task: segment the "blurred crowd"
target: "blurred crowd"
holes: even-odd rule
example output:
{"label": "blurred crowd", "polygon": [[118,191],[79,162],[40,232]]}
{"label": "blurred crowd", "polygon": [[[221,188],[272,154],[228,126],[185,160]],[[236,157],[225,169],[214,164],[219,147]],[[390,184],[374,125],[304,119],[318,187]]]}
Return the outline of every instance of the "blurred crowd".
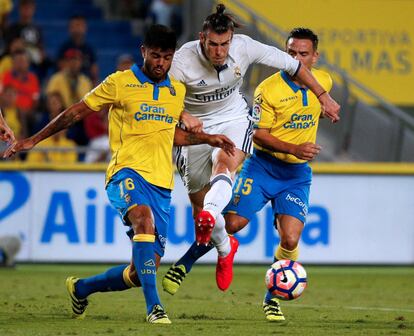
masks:
{"label": "blurred crowd", "polygon": [[[99,72],[96,49],[86,41],[88,26],[87,19],[80,15],[71,16],[67,26],[67,40],[62,43],[55,59],[47,54],[42,38],[42,29],[35,23],[36,0],[0,0],[0,107],[7,122],[15,133],[17,139],[22,139],[35,133],[41,129],[52,119],[67,107],[77,102],[99,82]],[[63,162],[67,163],[79,161],[90,162],[108,161],[107,110],[92,114],[82,121],[44,141],[37,146],[38,150],[16,158],[16,160],[23,160],[31,162]],[[179,2],[170,0],[116,1],[108,0],[115,10],[127,13],[129,17],[150,16],[152,21],[180,29],[176,15]],[[120,55],[115,70],[127,70],[134,62],[134,57],[129,54]],[[14,22],[9,17],[14,5],[17,6],[18,17]]]}

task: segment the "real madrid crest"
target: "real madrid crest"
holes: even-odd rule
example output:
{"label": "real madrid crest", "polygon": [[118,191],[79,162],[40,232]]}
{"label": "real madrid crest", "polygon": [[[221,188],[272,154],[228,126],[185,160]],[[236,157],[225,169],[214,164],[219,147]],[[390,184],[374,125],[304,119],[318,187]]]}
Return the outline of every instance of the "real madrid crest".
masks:
{"label": "real madrid crest", "polygon": [[174,86],[170,85],[172,86],[169,86],[169,90],[171,95],[174,96],[176,96],[176,92]]}
{"label": "real madrid crest", "polygon": [[241,77],[241,70],[239,66],[235,66],[234,69],[234,73],[236,77]]}

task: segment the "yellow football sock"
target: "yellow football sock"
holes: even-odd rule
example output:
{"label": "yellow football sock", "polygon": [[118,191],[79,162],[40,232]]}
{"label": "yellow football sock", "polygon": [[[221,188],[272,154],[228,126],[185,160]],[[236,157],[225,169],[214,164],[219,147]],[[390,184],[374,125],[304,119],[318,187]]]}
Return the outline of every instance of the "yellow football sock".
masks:
{"label": "yellow football sock", "polygon": [[295,261],[298,259],[299,253],[299,246],[298,246],[293,250],[291,250],[291,251],[284,248],[279,244],[278,248],[277,248],[275,253],[275,257],[277,260],[286,259],[287,259]]}

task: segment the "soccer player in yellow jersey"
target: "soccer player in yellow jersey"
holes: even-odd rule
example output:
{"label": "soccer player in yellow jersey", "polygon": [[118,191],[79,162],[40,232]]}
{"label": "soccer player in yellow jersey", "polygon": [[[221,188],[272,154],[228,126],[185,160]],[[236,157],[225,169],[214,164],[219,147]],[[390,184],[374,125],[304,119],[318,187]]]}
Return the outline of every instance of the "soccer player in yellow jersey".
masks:
{"label": "soccer player in yellow jersey", "polygon": [[91,113],[99,111],[109,104],[109,138],[112,157],[106,173],[106,190],[111,204],[118,210],[125,225],[132,227],[128,233],[132,241],[132,264],[114,267],[101,274],[85,279],[70,277],[65,282],[71,298],[73,317],[83,319],[88,302],[87,298],[91,293],[123,290],[136,286],[142,286],[147,308],[147,322],[152,323],[171,323],[160,301],[156,286],[156,272],[165,248],[170,209],[171,191],[173,185],[172,144],[185,145],[205,143],[222,148],[230,155],[234,153],[234,144],[226,137],[222,135],[193,134],[176,127],[182,113],[185,90],[184,86],[168,76],[176,45],[176,34],[166,26],[154,25],[147,32],[141,50],[144,62],[141,68],[135,65],[129,70],[115,73],[109,76],[79,102],[66,109],[38,133],[9,147],[5,154],[6,157],[22,150],[28,150],[42,140],[82,119]]}
{"label": "soccer player in yellow jersey", "polygon": [[[260,210],[270,201],[273,207],[274,224],[280,235],[280,243],[275,252],[274,260],[285,259],[296,260],[299,254],[298,244],[308,210],[309,191],[312,177],[312,173],[308,162],[316,157],[322,148],[316,144],[316,136],[319,120],[323,113],[317,97],[297,79],[281,71],[264,80],[256,89],[253,110],[259,120],[255,126],[254,139],[254,153],[244,164],[233,190],[232,200],[225,210],[226,228],[229,233],[235,233],[246,226],[254,214]],[[318,59],[318,38],[311,30],[304,28],[296,28],[291,31],[286,42],[286,51],[293,57],[301,61],[310,70]],[[267,291],[263,304],[264,312],[268,321],[280,321],[285,319],[277,300]],[[329,92],[332,86],[332,79],[328,73],[313,68],[312,73],[325,90],[321,94]]]}

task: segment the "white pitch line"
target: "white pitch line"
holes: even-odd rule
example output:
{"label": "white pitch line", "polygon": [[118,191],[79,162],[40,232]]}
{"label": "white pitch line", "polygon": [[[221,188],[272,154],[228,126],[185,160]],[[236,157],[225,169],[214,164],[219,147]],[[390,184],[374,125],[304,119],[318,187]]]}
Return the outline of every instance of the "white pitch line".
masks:
{"label": "white pitch line", "polygon": [[370,307],[348,306],[340,306],[318,305],[314,305],[298,304],[292,303],[287,305],[290,307],[295,308],[293,307],[302,308],[319,308],[338,309],[359,310],[365,310],[380,311],[401,312],[405,312],[414,313],[414,309],[399,308],[377,307]]}

